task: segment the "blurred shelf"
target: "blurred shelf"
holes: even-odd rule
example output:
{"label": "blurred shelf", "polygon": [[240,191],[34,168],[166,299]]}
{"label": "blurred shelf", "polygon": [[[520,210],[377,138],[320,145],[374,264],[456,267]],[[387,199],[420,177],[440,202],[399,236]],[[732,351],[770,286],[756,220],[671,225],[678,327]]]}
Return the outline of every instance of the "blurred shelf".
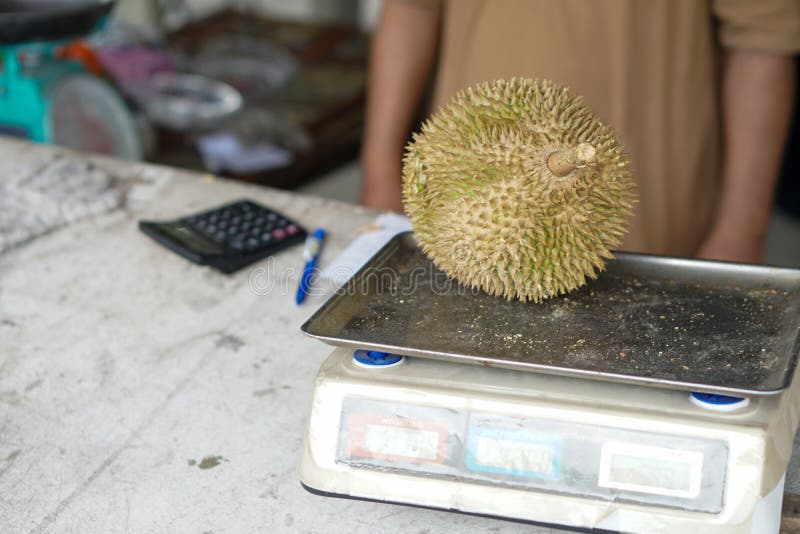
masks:
{"label": "blurred shelf", "polygon": [[[288,166],[250,174],[223,172],[224,176],[243,181],[287,189],[295,188],[354,158],[360,145],[364,118],[367,36],[354,27],[279,21],[236,10],[227,10],[185,27],[167,37],[167,48],[194,67],[187,70],[196,72],[215,62],[224,71],[226,62],[214,61],[223,50],[233,50],[230,63],[235,63],[237,50],[263,47],[276,53],[276,62],[288,58],[293,67],[293,75],[278,83],[267,83],[256,75],[213,72],[214,77],[235,87],[243,94],[244,108],[232,121],[218,129],[232,131],[248,143],[269,142],[292,152],[292,162]],[[158,132],[158,148],[151,160],[158,163],[205,171],[203,160],[195,147],[200,134],[176,132],[160,128]]]}

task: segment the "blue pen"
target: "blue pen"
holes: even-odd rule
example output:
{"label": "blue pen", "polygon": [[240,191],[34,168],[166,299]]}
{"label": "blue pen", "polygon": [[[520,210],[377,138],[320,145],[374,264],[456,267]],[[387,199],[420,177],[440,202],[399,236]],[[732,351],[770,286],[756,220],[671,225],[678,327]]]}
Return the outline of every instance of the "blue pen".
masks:
{"label": "blue pen", "polygon": [[304,247],[303,256],[306,261],[300,281],[296,297],[296,302],[298,305],[302,303],[308,293],[312,275],[320,254],[325,235],[323,228],[317,228],[313,235],[309,235],[306,239]]}

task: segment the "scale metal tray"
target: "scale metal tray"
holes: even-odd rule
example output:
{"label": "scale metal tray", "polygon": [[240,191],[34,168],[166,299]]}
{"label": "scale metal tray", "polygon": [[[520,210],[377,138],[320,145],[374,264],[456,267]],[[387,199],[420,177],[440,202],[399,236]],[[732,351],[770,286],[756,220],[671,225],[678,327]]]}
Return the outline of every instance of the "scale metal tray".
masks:
{"label": "scale metal tray", "polygon": [[368,349],[427,358],[683,390],[751,396],[777,394],[789,386],[800,347],[800,270],[793,269],[626,253],[618,253],[598,279],[573,292],[538,303],[510,301],[461,286],[438,269],[422,254],[411,231],[394,237],[301,327],[306,334],[336,346]]}

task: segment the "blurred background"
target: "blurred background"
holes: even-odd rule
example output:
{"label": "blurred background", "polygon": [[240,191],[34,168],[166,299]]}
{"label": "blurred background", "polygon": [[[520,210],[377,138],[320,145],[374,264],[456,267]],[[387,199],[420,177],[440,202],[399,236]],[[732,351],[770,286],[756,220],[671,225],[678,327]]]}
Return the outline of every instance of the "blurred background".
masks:
{"label": "blurred background", "polygon": [[[352,202],[359,201],[361,175],[357,159],[363,129],[367,54],[370,35],[380,14],[383,0],[132,0],[106,1],[4,0],[0,28],[0,134],[135,160],[143,160],[221,175],[234,179]],[[800,267],[800,129],[796,113],[768,240],[768,262]]]}
{"label": "blurred background", "polygon": [[225,2],[217,0],[122,0],[117,2],[76,0],[4,0],[0,44],[3,63],[0,91],[0,133],[130,159],[140,159],[215,173],[280,188],[296,188],[356,158],[363,118],[365,70],[369,28],[373,25],[381,3],[368,0],[322,0]]}

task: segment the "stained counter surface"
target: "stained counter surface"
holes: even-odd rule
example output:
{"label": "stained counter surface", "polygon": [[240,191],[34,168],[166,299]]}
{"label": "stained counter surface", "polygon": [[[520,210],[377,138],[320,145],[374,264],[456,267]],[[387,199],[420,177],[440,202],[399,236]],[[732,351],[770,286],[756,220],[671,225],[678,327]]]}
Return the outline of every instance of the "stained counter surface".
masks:
{"label": "stained counter surface", "polygon": [[[319,497],[302,490],[297,470],[315,374],[331,348],[301,334],[300,326],[325,299],[316,294],[299,307],[294,304],[294,292],[303,261],[298,246],[229,276],[186,262],[138,232],[137,220],[173,218],[246,196],[276,209],[310,228],[321,226],[329,230],[322,263],[335,257],[376,213],[352,205],[207,177],[170,168],[96,158],[95,164],[113,174],[126,197],[120,208],[68,225],[0,254],[0,531],[12,533],[175,533],[318,532],[434,534],[440,532],[552,532],[516,523],[409,507]],[[15,173],[29,172],[55,156],[57,149],[0,140],[0,184]],[[787,492],[798,489],[794,459],[787,480]]]}

